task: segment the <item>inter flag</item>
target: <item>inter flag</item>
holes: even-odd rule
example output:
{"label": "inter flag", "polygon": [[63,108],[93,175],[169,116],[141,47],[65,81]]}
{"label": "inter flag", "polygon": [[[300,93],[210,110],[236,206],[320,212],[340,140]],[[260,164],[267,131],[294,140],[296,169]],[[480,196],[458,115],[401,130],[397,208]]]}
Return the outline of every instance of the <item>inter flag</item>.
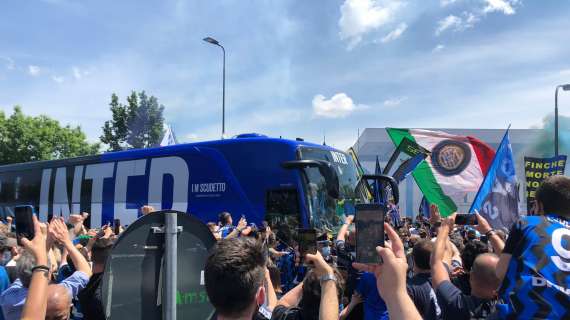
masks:
{"label": "inter flag", "polygon": [[159,145],[162,146],[176,145],[178,142],[174,133],[174,132],[169,124],[165,124],[165,127],[163,137]]}
{"label": "inter flag", "polygon": [[472,213],[477,211],[487,219],[493,228],[505,228],[509,229],[515,223],[519,216],[518,207],[518,186],[515,171],[515,166],[508,131],[508,129],[504,136],[481,187],[474,200],[469,212]]}
{"label": "inter flag", "polygon": [[495,153],[491,147],[483,142],[473,137],[454,135],[439,131],[433,131],[417,129],[402,129],[386,128],[387,132],[394,144],[399,145],[404,138],[408,138],[429,151],[430,155],[414,170],[413,175],[420,189],[430,204],[438,205],[442,216],[448,216],[457,210],[457,206],[450,196],[472,192],[477,192],[487,172]]}

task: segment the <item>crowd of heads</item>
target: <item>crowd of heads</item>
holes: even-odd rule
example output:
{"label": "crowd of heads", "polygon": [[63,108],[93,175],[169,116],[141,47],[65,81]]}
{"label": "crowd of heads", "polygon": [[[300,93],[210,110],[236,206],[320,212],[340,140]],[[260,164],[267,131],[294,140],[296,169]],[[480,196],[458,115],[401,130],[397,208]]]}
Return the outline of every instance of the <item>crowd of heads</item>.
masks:
{"label": "crowd of heads", "polygon": [[[509,230],[493,228],[483,216],[477,214],[478,225],[455,225],[455,215],[442,218],[437,207],[432,205],[429,217],[404,218],[397,221],[387,218],[385,224],[387,240],[385,248],[377,247],[382,263],[377,265],[355,263],[356,235],[352,216],[348,216],[335,239],[320,238],[317,255],[309,259],[320,263],[308,265],[300,255],[298,245],[293,237],[286,242],[275,235],[270,225],[263,228],[264,237],[252,236],[250,228],[243,217],[234,228],[230,213],[221,214],[218,223],[210,223],[209,227],[219,241],[211,253],[205,268],[207,291],[220,319],[263,319],[264,310],[272,310],[274,314],[264,317],[274,319],[488,319],[515,317],[523,314],[506,297],[512,296],[513,292],[505,292],[507,272],[511,259],[522,263],[526,258],[524,254],[519,254],[523,242],[532,240],[521,238],[520,226],[526,223],[524,217]],[[546,180],[537,192],[537,211],[542,215],[534,218],[552,222],[553,216],[564,221],[570,214],[570,179],[563,177],[553,177]],[[323,279],[323,269],[319,267],[321,261],[329,266]],[[568,307],[569,300],[567,295],[561,303]],[[520,267],[510,273],[522,272]],[[569,223],[560,223],[567,228]],[[550,277],[547,272],[541,276]]]}
{"label": "crowd of heads", "polygon": [[[34,238],[30,239],[24,238],[17,239],[13,217],[8,215],[0,225],[0,251],[2,259],[0,266],[0,319],[55,319],[59,320],[72,319],[105,319],[102,303],[102,276],[114,243],[120,233],[124,231],[123,227],[113,226],[109,223],[99,228],[88,228],[88,213],[72,214],[67,218],[50,216],[48,222],[42,223],[33,215]],[[141,208],[142,215],[155,211],[151,206],[145,206]]]}
{"label": "crowd of heads", "polygon": [[[485,319],[543,315],[551,319],[553,313],[563,319],[570,303],[567,294],[559,296],[557,301],[529,301],[539,306],[531,309],[512,305],[512,297],[521,293],[514,289],[521,285],[520,275],[536,260],[528,261],[527,248],[540,245],[532,230],[540,229],[540,237],[553,237],[544,229],[569,228],[567,219],[570,215],[570,178],[553,177],[546,180],[536,192],[538,217],[523,217],[509,230],[495,230],[483,216],[477,214],[478,225],[472,226],[455,225],[455,215],[441,217],[437,206],[431,206],[430,217],[386,219],[384,226],[386,237],[385,246],[376,248],[381,264],[362,264],[355,260],[357,232],[352,215],[346,217],[345,222],[335,235],[323,233],[318,239],[317,252],[302,255],[294,234],[277,232],[278,227],[263,221],[258,227],[243,217],[234,220],[229,212],[220,212],[218,221],[206,225],[218,241],[211,250],[204,266],[204,282],[209,301],[215,309],[214,319]],[[105,319],[102,303],[102,275],[117,235],[109,224],[99,228],[87,228],[88,214],[73,214],[65,221],[60,217],[52,217],[48,223],[41,223],[34,217],[35,238],[17,240],[12,219],[8,217],[0,226],[0,305],[3,319]],[[553,283],[568,276],[565,270],[556,273],[542,268],[551,257],[539,257],[539,266],[533,266],[531,272]],[[153,212],[153,208],[145,206],[140,210],[144,215]],[[551,304],[545,312],[541,303]],[[559,290],[556,286],[550,285],[547,290]]]}

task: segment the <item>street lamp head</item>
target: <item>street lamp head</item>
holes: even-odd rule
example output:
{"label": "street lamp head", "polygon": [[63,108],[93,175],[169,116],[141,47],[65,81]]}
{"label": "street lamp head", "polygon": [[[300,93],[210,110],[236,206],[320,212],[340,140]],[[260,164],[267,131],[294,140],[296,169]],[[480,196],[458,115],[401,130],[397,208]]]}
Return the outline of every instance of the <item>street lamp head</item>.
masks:
{"label": "street lamp head", "polygon": [[565,84],[560,86],[562,87],[561,88],[565,91],[570,91],[570,84]]}
{"label": "street lamp head", "polygon": [[219,42],[215,39],[211,37],[207,37],[202,39],[204,40],[202,41],[205,41],[215,45],[219,45]]}

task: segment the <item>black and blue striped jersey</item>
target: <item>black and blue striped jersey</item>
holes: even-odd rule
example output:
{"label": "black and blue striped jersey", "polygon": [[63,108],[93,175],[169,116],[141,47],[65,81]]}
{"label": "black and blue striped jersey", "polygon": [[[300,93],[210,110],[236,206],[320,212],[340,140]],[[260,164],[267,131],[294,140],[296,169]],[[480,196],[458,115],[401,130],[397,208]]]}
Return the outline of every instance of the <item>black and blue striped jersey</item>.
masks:
{"label": "black and blue striped jersey", "polygon": [[512,255],[508,268],[500,290],[501,297],[507,304],[507,308],[501,312],[505,319],[570,319],[570,223],[565,219],[552,215],[522,217],[512,228],[503,253],[507,253]]}

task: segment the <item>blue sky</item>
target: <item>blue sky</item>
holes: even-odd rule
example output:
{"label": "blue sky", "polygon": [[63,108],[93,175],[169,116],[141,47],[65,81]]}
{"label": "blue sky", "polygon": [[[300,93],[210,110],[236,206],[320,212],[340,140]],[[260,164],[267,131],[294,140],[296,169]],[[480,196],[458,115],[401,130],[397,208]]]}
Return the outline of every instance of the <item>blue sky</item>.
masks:
{"label": "blue sky", "polygon": [[[570,81],[569,1],[491,0],[423,0],[221,1],[193,0],[133,1],[13,0],[0,2],[0,107],[8,112],[18,103],[29,114],[46,114],[66,124],[80,125],[93,141],[98,140],[103,122],[111,117],[108,107],[111,93],[116,92],[123,100],[131,90],[146,90],[166,106],[165,116],[181,141],[192,141],[219,138],[221,118],[221,50],[200,40],[207,35],[219,40],[227,49],[227,133],[259,132],[274,136],[302,137],[319,143],[325,133],[328,143],[344,149],[355,142],[358,128],[391,126],[398,127],[505,128],[510,122],[514,128],[539,127],[545,115],[552,110],[554,85]],[[563,93],[560,100],[562,114],[570,114],[570,93]]]}

